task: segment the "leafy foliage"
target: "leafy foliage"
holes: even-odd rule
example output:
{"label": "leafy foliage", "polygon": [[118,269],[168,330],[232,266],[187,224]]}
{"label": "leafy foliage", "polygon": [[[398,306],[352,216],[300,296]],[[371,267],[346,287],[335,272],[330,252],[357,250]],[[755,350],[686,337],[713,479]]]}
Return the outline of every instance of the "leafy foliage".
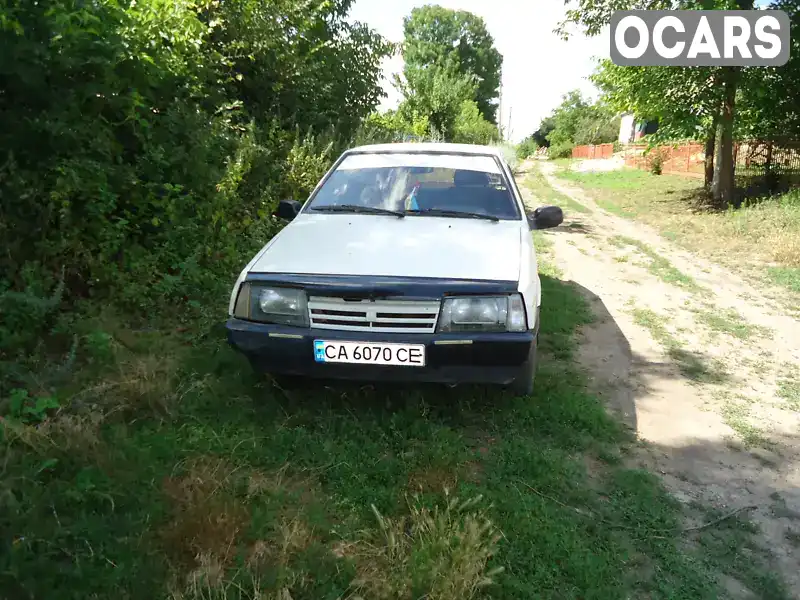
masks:
{"label": "leafy foliage", "polygon": [[481,18],[467,11],[447,9],[437,5],[427,5],[413,9],[404,22],[403,58],[405,62],[404,73],[405,79],[410,82],[412,90],[417,89],[413,82],[419,79],[421,71],[433,66],[438,71],[444,70],[451,81],[474,81],[475,88],[470,97],[475,101],[483,118],[491,123],[496,124],[496,102],[499,92],[502,57],[494,46],[494,42]]}
{"label": "leafy foliage", "polygon": [[471,100],[466,100],[461,104],[461,109],[455,121],[454,130],[453,141],[459,143],[487,145],[499,137],[497,126],[484,119],[479,110],[477,103]]}
{"label": "leafy foliage", "polygon": [[518,158],[523,159],[527,158],[535,154],[539,147],[533,133],[517,145],[516,153]]}
{"label": "leafy foliage", "polygon": [[[577,145],[607,143],[612,142],[618,137],[619,121],[610,107],[603,103],[591,103],[584,99],[579,91],[574,90],[564,96],[561,103],[554,111],[550,118],[552,129],[547,135],[550,149],[550,156],[555,158],[570,156],[573,147]],[[540,131],[547,125],[543,122]]]}
{"label": "leafy foliage", "polygon": [[[348,143],[380,99],[380,63],[393,47],[364,25],[346,21],[349,0],[307,3],[293,0],[101,1],[53,0],[39,3],[11,0],[0,7],[0,239],[5,250],[0,257],[0,330],[3,334],[0,362],[16,362],[82,300],[110,302],[138,315],[170,307],[183,319],[195,316],[203,298],[221,298],[233,275],[280,227],[270,214],[280,198],[306,196],[339,148]],[[58,309],[43,299],[58,296]]]}

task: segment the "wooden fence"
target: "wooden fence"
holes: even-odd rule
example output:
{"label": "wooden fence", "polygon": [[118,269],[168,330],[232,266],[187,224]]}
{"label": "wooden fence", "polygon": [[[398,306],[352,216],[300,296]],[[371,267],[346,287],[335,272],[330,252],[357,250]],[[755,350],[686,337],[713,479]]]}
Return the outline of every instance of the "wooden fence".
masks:
{"label": "wooden fence", "polygon": [[572,151],[572,158],[583,159],[607,159],[613,157],[613,144],[609,143],[608,144],[575,146]]}

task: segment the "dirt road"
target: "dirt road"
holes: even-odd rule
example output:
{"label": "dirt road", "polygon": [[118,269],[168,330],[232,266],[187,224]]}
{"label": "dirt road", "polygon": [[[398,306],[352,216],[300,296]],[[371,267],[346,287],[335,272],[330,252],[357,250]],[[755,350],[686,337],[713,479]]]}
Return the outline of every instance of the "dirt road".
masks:
{"label": "dirt road", "polygon": [[[610,214],[598,207],[587,194],[557,179],[554,164],[537,160],[523,169],[540,169],[550,186],[585,206],[586,213],[565,209],[565,224],[546,236],[552,241],[553,258],[566,279],[583,288],[598,319],[583,332],[581,359],[591,376],[591,385],[638,435],[644,444],[637,463],[660,475],[678,500],[687,505],[687,515],[700,505],[713,507],[724,513],[741,507],[759,527],[754,539],[771,557],[795,597],[800,598],[800,407],[781,387],[797,381],[800,360],[800,324],[736,275],[678,248],[645,226]],[[732,579],[724,583],[734,597],[755,597],[742,583]],[[542,204],[529,195],[531,205]]]}

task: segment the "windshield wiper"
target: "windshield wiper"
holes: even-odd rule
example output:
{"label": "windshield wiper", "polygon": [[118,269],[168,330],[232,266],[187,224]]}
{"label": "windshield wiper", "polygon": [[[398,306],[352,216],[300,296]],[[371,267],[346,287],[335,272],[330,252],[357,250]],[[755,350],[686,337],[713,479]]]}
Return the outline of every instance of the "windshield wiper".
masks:
{"label": "windshield wiper", "polygon": [[350,204],[345,204],[341,205],[330,205],[315,207],[311,207],[313,211],[328,212],[358,213],[373,214],[391,215],[401,218],[405,216],[404,212],[376,207]]}
{"label": "windshield wiper", "polygon": [[454,210],[431,208],[425,209],[412,209],[406,210],[406,214],[412,214],[461,218],[471,218],[488,220],[496,222],[500,220],[498,217],[481,213]]}

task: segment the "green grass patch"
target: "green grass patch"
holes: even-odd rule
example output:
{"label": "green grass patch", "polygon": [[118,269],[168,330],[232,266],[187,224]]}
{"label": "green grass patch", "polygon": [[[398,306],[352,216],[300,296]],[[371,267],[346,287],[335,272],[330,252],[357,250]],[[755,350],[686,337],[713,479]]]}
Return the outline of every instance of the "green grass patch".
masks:
{"label": "green grass patch", "polygon": [[586,301],[572,285],[542,274],[541,359],[535,394],[528,398],[478,386],[460,387],[377,385],[313,382],[279,388],[269,379],[255,376],[246,361],[228,347],[218,326],[204,332],[138,331],[108,325],[81,340],[73,380],[51,394],[59,408],[9,415],[0,424],[0,489],[2,541],[0,587],[9,597],[248,598],[406,598],[539,597],[615,599],[625,597],[717,599],[716,565],[683,547],[680,530],[680,508],[651,473],[626,468],[619,457],[626,452],[631,438],[587,389],[584,375],[575,367],[576,329],[593,319]]}
{"label": "green grass patch", "polygon": [[586,214],[592,212],[589,208],[566,195],[558,191],[551,187],[540,170],[539,165],[535,165],[532,169],[526,176],[522,183],[523,187],[529,190],[536,198],[540,205],[553,204],[561,207],[565,212],[570,211]]}
{"label": "green grass patch", "polygon": [[715,360],[711,360],[699,354],[685,349],[681,341],[670,332],[667,326],[669,320],[666,316],[660,315],[650,309],[634,308],[631,312],[637,324],[647,329],[655,340],[663,346],[667,355],[676,365],[684,376],[693,382],[708,383],[722,383],[728,380],[729,376],[722,364]]}
{"label": "green grass patch", "polygon": [[727,399],[722,406],[721,413],[725,423],[738,434],[744,445],[749,448],[755,446],[766,448],[770,448],[774,446],[760,428],[751,423],[748,418],[750,413],[747,403],[743,402],[738,402],[731,399]]}
{"label": "green grass patch", "polygon": [[786,401],[786,405],[793,410],[800,411],[800,376],[799,378],[796,373],[778,380],[777,391],[777,395]]}
{"label": "green grass patch", "polygon": [[[704,531],[703,535],[697,538],[696,542],[704,557],[704,562],[715,567],[730,577],[734,578],[752,593],[753,597],[780,600],[788,600],[791,596],[785,585],[777,576],[763,555],[763,551],[755,540],[754,535],[758,530],[757,526],[740,515],[723,520],[713,528]],[[696,503],[694,507],[707,523],[725,517],[726,511],[699,507]]]}
{"label": "green grass patch", "polygon": [[800,268],[796,267],[770,267],[767,272],[770,280],[774,283],[784,287],[794,292],[800,293]]}
{"label": "green grass patch", "polygon": [[622,248],[628,246],[635,247],[638,251],[649,259],[648,270],[665,282],[681,287],[695,293],[702,291],[703,288],[696,283],[694,279],[677,269],[666,259],[660,255],[649,246],[638,240],[625,236],[615,236],[609,239],[612,244]]}
{"label": "green grass patch", "polygon": [[753,337],[763,337],[769,335],[770,329],[748,323],[738,312],[732,309],[726,310],[716,308],[695,311],[698,319],[713,331],[727,334],[742,340],[747,340]]}

